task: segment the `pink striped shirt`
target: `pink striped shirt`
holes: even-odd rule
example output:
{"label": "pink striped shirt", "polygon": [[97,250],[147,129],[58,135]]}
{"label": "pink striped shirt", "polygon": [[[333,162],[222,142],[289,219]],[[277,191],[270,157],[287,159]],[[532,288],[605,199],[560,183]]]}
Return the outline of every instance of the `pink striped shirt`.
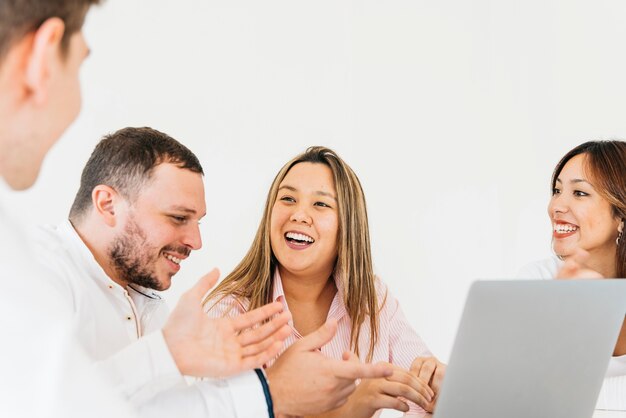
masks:
{"label": "pink striped shirt", "polygon": [[[406,320],[397,300],[391,295],[382,281],[377,280],[376,287],[377,296],[379,303],[385,302],[379,314],[379,328],[378,341],[374,348],[372,362],[385,361],[408,370],[415,357],[432,356],[426,345]],[[341,359],[343,352],[350,351],[351,322],[344,303],[344,290],[339,280],[335,280],[337,291],[331,304],[327,317],[329,319],[336,319],[338,324],[337,333],[330,342],[321,348],[322,353],[331,358]],[[228,296],[215,305],[210,300],[205,306],[208,315],[214,317],[233,316],[246,312],[248,303],[237,299],[233,296]],[[273,301],[278,301],[282,303],[285,310],[289,310],[278,268],[273,277]],[[369,322],[365,321],[362,327],[359,345],[360,358],[364,359],[369,350],[369,343],[370,329]],[[283,352],[291,345],[302,337],[290,321],[292,333],[285,341]],[[410,402],[411,410],[408,414],[415,412],[424,412],[421,408]]]}

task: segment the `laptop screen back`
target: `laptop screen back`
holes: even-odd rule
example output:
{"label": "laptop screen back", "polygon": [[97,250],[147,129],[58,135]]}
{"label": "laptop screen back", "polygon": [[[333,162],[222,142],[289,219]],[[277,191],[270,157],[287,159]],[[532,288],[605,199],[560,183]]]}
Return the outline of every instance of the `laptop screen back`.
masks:
{"label": "laptop screen back", "polygon": [[452,352],[434,418],[478,417],[483,418],[578,418],[587,418],[592,415],[597,397],[626,312],[626,280],[531,280],[525,281],[477,281],[470,289]]}

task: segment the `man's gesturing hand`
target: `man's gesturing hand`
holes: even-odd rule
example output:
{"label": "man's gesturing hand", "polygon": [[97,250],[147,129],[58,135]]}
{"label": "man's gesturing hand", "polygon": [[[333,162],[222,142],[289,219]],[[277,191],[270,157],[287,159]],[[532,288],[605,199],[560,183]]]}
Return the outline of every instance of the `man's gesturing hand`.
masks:
{"label": "man's gesturing hand", "polygon": [[[162,331],[169,349],[181,373],[185,375],[204,377],[225,377],[259,367],[278,354],[285,339],[291,332],[287,324],[290,318],[290,313],[280,313],[283,306],[279,303],[269,304],[236,317],[209,318],[203,310],[201,302],[205,294],[214,286],[219,276],[219,271],[214,269],[198,281],[192,288],[182,295]],[[269,322],[262,322],[273,317]]]}
{"label": "man's gesturing hand", "polygon": [[322,327],[295,343],[281,355],[278,359],[267,371],[268,381],[274,404],[274,411],[277,416],[297,416],[319,414],[336,408],[344,404],[349,396],[356,388],[355,379],[382,377],[389,376],[394,372],[390,364],[364,364],[351,360],[349,353],[344,355],[344,360],[330,359],[319,352],[319,348],[329,342],[337,331],[337,321],[328,321]]}

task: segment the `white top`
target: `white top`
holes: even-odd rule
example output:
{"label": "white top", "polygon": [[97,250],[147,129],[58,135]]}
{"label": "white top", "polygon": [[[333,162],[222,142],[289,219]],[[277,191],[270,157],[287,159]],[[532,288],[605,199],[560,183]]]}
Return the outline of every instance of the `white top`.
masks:
{"label": "white top", "polygon": [[[599,396],[596,409],[626,410],[626,355],[615,356],[610,359],[609,365],[604,383]],[[517,277],[523,279],[552,279],[556,277],[557,273],[563,262],[555,256],[548,259],[541,260],[524,266],[519,272]]]}
{"label": "white top", "polygon": [[166,345],[161,330],[168,316],[167,306],[157,292],[134,285],[127,290],[110,279],[104,272],[68,220],[57,227],[43,227],[38,232],[39,259],[43,265],[61,278],[63,299],[69,306],[78,324],[77,333],[79,341],[86,351],[96,362],[96,366],[132,404],[141,416],[158,417],[184,416],[189,417],[260,417],[269,415],[262,387],[256,373],[250,371],[231,379],[197,381],[190,385],[180,373]]}
{"label": "white top", "polygon": [[[0,314],[0,331],[2,336],[0,346],[0,417],[63,417],[80,418],[88,416],[107,417],[129,417],[133,415],[127,405],[90,366],[90,361],[73,336],[73,323],[71,313],[58,289],[56,280],[34,265],[33,245],[28,240],[24,228],[11,218],[11,212],[3,207],[0,199]],[[6,192],[4,183],[0,179],[0,192]]]}

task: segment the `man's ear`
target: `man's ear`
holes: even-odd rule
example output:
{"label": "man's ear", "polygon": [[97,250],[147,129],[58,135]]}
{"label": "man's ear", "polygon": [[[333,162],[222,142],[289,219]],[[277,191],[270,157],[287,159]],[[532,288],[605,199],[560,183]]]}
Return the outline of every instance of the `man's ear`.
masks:
{"label": "man's ear", "polygon": [[48,19],[35,31],[33,36],[29,54],[27,58],[25,73],[25,83],[33,98],[36,104],[40,104],[45,103],[48,98],[49,83],[55,65],[62,57],[60,49],[65,29],[65,24],[60,18],[54,17]]}
{"label": "man's ear", "polygon": [[92,203],[96,212],[103,221],[109,226],[114,227],[116,224],[116,205],[120,202],[121,196],[111,187],[104,185],[97,185],[92,192]]}

